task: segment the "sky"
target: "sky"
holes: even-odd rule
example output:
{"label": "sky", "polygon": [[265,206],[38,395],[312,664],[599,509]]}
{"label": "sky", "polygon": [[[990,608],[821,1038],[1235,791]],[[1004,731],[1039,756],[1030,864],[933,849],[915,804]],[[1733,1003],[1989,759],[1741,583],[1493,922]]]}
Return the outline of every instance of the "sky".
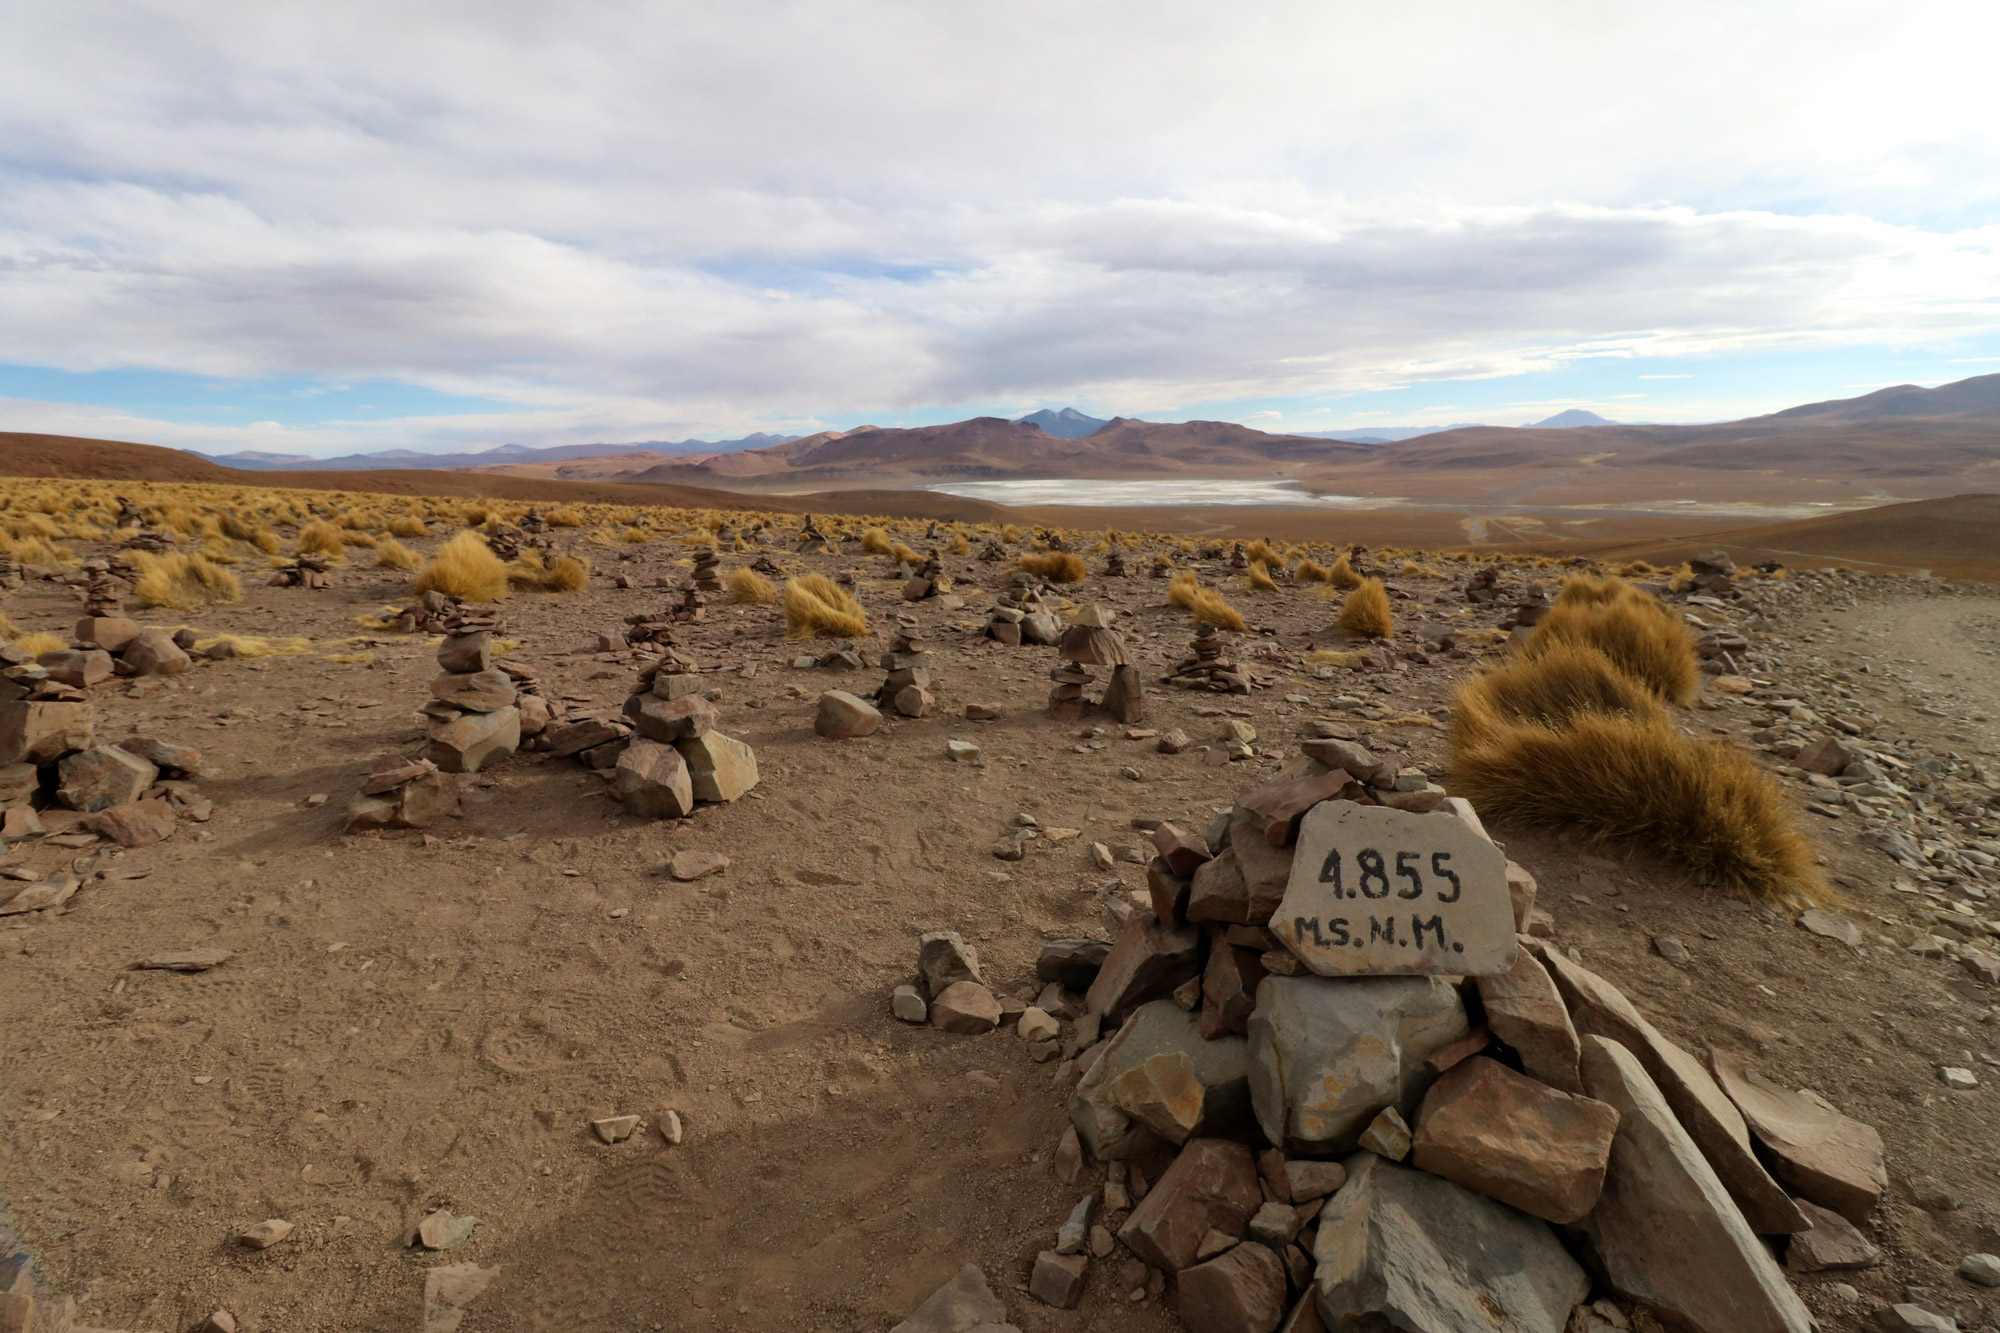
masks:
{"label": "sky", "polygon": [[1903,382],[1933,384],[2000,370],[2000,123],[1991,69],[2000,5],[1917,0],[1607,5],[1595,0],[1200,3],[1166,0],[935,5],[889,0],[706,3],[103,3],[98,0],[0,0],[0,427],[199,448],[309,454],[657,440],[933,422],[1070,405],[1098,416],[1238,420],[1270,431],[1533,420],[1576,405],[1629,421],[1723,420]]}

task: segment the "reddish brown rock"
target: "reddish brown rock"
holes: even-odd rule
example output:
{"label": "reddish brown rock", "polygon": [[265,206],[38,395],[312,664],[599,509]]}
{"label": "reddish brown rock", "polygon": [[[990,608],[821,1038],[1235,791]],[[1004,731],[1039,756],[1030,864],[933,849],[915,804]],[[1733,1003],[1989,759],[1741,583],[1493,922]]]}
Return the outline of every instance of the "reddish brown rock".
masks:
{"label": "reddish brown rock", "polygon": [[1167,995],[1199,972],[1202,936],[1196,927],[1166,925],[1150,912],[1138,911],[1126,923],[1085,996],[1087,1011],[1117,1022],[1138,1005]]}
{"label": "reddish brown rock", "polygon": [[115,746],[101,746],[65,755],[57,766],[58,778],[56,797],[67,808],[88,812],[96,812],[136,800],[158,779],[158,770],[154,765]]}
{"label": "reddish brown rock", "polygon": [[141,630],[125,647],[120,656],[124,666],[139,676],[183,674],[191,668],[191,659],[174,641],[173,636],[162,629],[152,627]]}
{"label": "reddish brown rock", "polygon": [[1881,1137],[1872,1127],[1843,1115],[1814,1093],[1790,1091],[1746,1068],[1740,1061],[1722,1051],[1711,1051],[1711,1062],[1723,1090],[1743,1114],[1751,1130],[1770,1155],[1779,1178],[1802,1198],[1838,1213],[1858,1226],[1872,1213],[1887,1184]]}
{"label": "reddish brown rock", "polygon": [[89,644],[113,654],[122,652],[140,632],[141,627],[136,621],[120,616],[86,616],[76,623],[73,637],[79,642]]}
{"label": "reddish brown rock", "polygon": [[431,685],[432,695],[440,701],[465,711],[490,712],[516,704],[518,691],[507,673],[498,669],[488,668],[476,672],[460,673],[449,671],[435,678]]}
{"label": "reddish brown rock", "polygon": [[1509,972],[1474,979],[1492,1034],[1519,1054],[1524,1072],[1560,1091],[1579,1093],[1583,1089],[1578,1075],[1579,1039],[1557,987],[1540,961],[1524,947]]}
{"label": "reddish brown rock", "polygon": [[1231,849],[1237,860],[1244,881],[1248,904],[1246,924],[1262,925],[1269,921],[1284,897],[1290,879],[1294,848],[1274,846],[1256,834],[1256,820],[1238,809],[1231,813]]}
{"label": "reddish brown rock", "polygon": [[79,689],[86,689],[112,677],[113,665],[111,653],[101,650],[60,649],[42,653],[36,661],[48,674],[50,678]]}
{"label": "reddish brown rock", "polygon": [[205,775],[210,771],[200,751],[190,746],[148,737],[131,737],[118,743],[118,748],[155,765],[164,775],[172,777],[199,777]]}
{"label": "reddish brown rock", "polygon": [[1273,1333],[1286,1313],[1287,1277],[1284,1265],[1272,1250],[1261,1244],[1242,1244],[1215,1258],[1179,1273],[1176,1312],[1193,1333]]}
{"label": "reddish brown rock", "polygon": [[36,702],[13,700],[0,703],[0,766],[24,762],[39,765],[52,763],[65,753],[90,747],[93,740],[93,708],[88,702]]}
{"label": "reddish brown rock", "polygon": [[674,742],[686,763],[695,800],[717,803],[733,802],[758,784],[759,772],[754,752],[749,745],[711,729],[694,738]]}
{"label": "reddish brown rock", "polygon": [[1226,1034],[1247,1034],[1248,1020],[1255,1007],[1257,985],[1265,975],[1260,950],[1231,946],[1222,930],[1211,925],[1208,962],[1203,974],[1201,1022],[1202,1036],[1212,1041]]}
{"label": "reddish brown rock", "polygon": [[712,727],[719,716],[717,708],[702,695],[692,694],[668,701],[649,692],[628,697],[623,711],[639,736],[664,744],[699,738]]}
{"label": "reddish brown rock", "polygon": [[1538,890],[1538,885],[1532,874],[1511,860],[1506,863],[1506,876],[1517,933],[1526,933],[1529,917],[1533,913]]}
{"label": "reddish brown rock", "polygon": [[1237,846],[1235,825],[1239,824],[1274,848],[1288,848],[1295,841],[1300,821],[1308,810],[1320,802],[1340,795],[1352,780],[1345,771],[1337,769],[1329,772],[1279,779],[1241,795],[1236,802],[1236,815],[1232,822],[1232,846]]}
{"label": "reddish brown rock", "polygon": [[127,848],[150,846],[170,836],[176,827],[176,816],[171,806],[164,800],[144,800],[112,807],[92,815],[83,822],[85,827]]}
{"label": "reddish brown rock", "polygon": [[986,987],[975,981],[956,981],[948,986],[930,1002],[930,1020],[932,1025],[944,1031],[962,1035],[978,1035],[992,1031],[998,1026],[1002,1013],[999,1001]]}
{"label": "reddish brown rock", "polygon": [[879,730],[883,722],[881,713],[875,706],[846,691],[829,690],[819,696],[814,724],[815,733],[824,738],[844,739],[868,736]]}
{"label": "reddish brown rock", "polygon": [[1193,1265],[1201,1238],[1211,1230],[1240,1238],[1263,1200],[1251,1151],[1243,1144],[1210,1137],[1190,1140],[1119,1230],[1118,1237],[1144,1261],[1173,1275]]}
{"label": "reddish brown rock", "polygon": [[447,773],[476,773],[488,764],[513,753],[519,748],[520,734],[518,709],[507,707],[490,712],[463,714],[432,726],[425,757]]}
{"label": "reddish brown rock", "polygon": [[1786,1251],[1786,1267],[1793,1272],[1853,1271],[1877,1267],[1882,1261],[1882,1251],[1840,1213],[1804,1201],[1800,1206],[1813,1225],[1811,1230],[1792,1236]]}
{"label": "reddish brown rock", "polygon": [[550,729],[545,735],[547,753],[557,757],[573,756],[616,740],[628,734],[623,726],[602,718],[583,718]]}
{"label": "reddish brown rock", "polygon": [[618,757],[609,790],[629,814],[642,818],[657,819],[680,818],[690,813],[694,805],[693,789],[685,760],[672,745],[635,737]]}
{"label": "reddish brown rock", "polygon": [[1667,1326],[1697,1333],[1812,1333],[1813,1320],[1639,1059],[1617,1042],[1586,1034],[1582,1044],[1581,1073],[1588,1095],[1611,1105],[1621,1116],[1603,1189],[1596,1208],[1577,1225],[1576,1233],[1590,1249],[1611,1290],[1652,1310]]}
{"label": "reddish brown rock", "polygon": [[1045,943],[1036,961],[1036,978],[1045,983],[1055,983],[1068,990],[1080,993],[1087,992],[1109,955],[1111,945],[1106,941],[1087,939],[1060,939]]}
{"label": "reddish brown rock", "polygon": [[1793,765],[1808,772],[1829,776],[1838,776],[1852,761],[1853,755],[1831,737],[1826,737],[1808,746],[1792,760]]}
{"label": "reddish brown rock", "polygon": [[1231,847],[1198,867],[1191,880],[1185,910],[1186,919],[1192,922],[1252,923],[1252,906],[1249,893],[1235,849]]}
{"label": "reddish brown rock", "polygon": [[1050,1249],[1038,1255],[1030,1277],[1029,1292],[1038,1301],[1058,1309],[1073,1309],[1079,1304],[1083,1293],[1088,1260],[1086,1254],[1062,1255]]}
{"label": "reddish brown rock", "polygon": [[1165,857],[1154,856],[1147,865],[1147,886],[1154,914],[1163,921],[1178,924],[1184,922],[1192,879],[1175,875]]}
{"label": "reddish brown rock", "polygon": [[1418,1113],[1411,1161],[1418,1167],[1554,1223],[1573,1223],[1591,1210],[1601,1189],[1619,1114],[1609,1106],[1589,1098],[1560,1092],[1484,1057],[1471,1057],[1444,1074],[1426,1095]]}
{"label": "reddish brown rock", "polygon": [[1202,864],[1212,858],[1204,840],[1172,823],[1163,821],[1154,828],[1151,837],[1156,850],[1167,862],[1173,874],[1183,877],[1192,877]]}
{"label": "reddish brown rock", "polygon": [[1535,941],[1537,950],[1568,1005],[1578,1033],[1611,1039],[1638,1059],[1753,1227],[1760,1234],[1788,1234],[1808,1229],[1803,1214],[1754,1156],[1745,1119],[1702,1065],[1643,1018],[1618,989],[1543,941]]}

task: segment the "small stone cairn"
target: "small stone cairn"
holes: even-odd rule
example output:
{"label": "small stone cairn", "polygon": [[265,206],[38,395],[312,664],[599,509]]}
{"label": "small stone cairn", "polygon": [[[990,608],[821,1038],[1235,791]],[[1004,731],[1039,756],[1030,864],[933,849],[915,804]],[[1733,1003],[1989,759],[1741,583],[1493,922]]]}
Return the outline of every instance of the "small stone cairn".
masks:
{"label": "small stone cairn", "polygon": [[1511,618],[1503,624],[1502,628],[1523,631],[1531,629],[1543,619],[1551,608],[1551,604],[1545,591],[1536,587],[1529,587],[1515,605]]}
{"label": "small stone cairn", "polygon": [[348,801],[346,831],[351,834],[391,829],[424,829],[458,809],[459,793],[455,775],[442,771],[429,759],[408,757],[391,753],[376,759],[359,792]]}
{"label": "small stone cairn", "polygon": [[1052,645],[1056,642],[1060,627],[1055,615],[1046,608],[1033,576],[1024,572],[1017,572],[1011,578],[1009,588],[991,611],[984,631],[987,637],[1011,646],[1030,645]]}
{"label": "small stone cairn", "polygon": [[1061,721],[1080,721],[1091,705],[1084,689],[1095,681],[1087,667],[1094,665],[1111,666],[1113,677],[1099,706],[1116,720],[1130,725],[1143,720],[1143,686],[1138,667],[1130,662],[1123,636],[1112,628],[1114,613],[1098,604],[1085,609],[1062,633],[1058,647],[1061,660],[1050,676],[1055,683],[1050,695],[1048,709],[1050,716]]}
{"label": "small stone cairn", "polygon": [[757,573],[768,576],[782,576],[784,571],[768,554],[759,554],[749,567]]}
{"label": "small stone cairn", "polygon": [[891,708],[902,717],[919,718],[928,715],[934,704],[930,666],[931,655],[915,621],[906,617],[898,617],[898,627],[880,664],[887,674],[873,697],[878,706]]}
{"label": "small stone cairn", "polygon": [[1198,627],[1196,635],[1190,645],[1192,656],[1179,663],[1167,683],[1187,688],[1208,690],[1213,692],[1246,694],[1250,692],[1250,682],[1237,663],[1224,658],[1226,643],[1218,629],[1213,625],[1204,623]]}
{"label": "small stone cairn", "polygon": [[723,585],[719,572],[720,561],[714,544],[704,544],[695,550],[692,590],[702,593],[717,593],[723,591]]}
{"label": "small stone cairn", "polygon": [[294,559],[274,569],[266,587],[299,587],[311,590],[332,587],[327,558],[322,554],[311,552],[300,552]]}
{"label": "small stone cairn", "polygon": [[923,564],[907,582],[902,591],[903,600],[914,602],[938,596],[950,590],[950,582],[943,574],[942,565],[937,550],[929,550]]}
{"label": "small stone cairn", "polygon": [[[630,815],[654,819],[680,818],[692,813],[697,802],[732,803],[760,780],[753,748],[714,729],[719,710],[704,696],[699,679],[684,658],[670,648],[663,657],[641,669],[637,685],[622,710],[631,733],[622,740],[608,736],[590,751],[586,763],[608,773],[611,793]],[[600,766],[600,758],[612,758],[608,771]],[[599,755],[605,745],[617,747],[610,754]]]}
{"label": "small stone cairn", "polygon": [[1469,579],[1465,589],[1466,599],[1469,603],[1483,605],[1497,603],[1505,593],[1500,584],[1501,570],[1498,565],[1489,565],[1476,570]]}
{"label": "small stone cairn", "polygon": [[998,539],[989,537],[984,544],[977,559],[989,563],[1006,561],[1010,556],[1006,548]]}
{"label": "small stone cairn", "polygon": [[138,528],[145,526],[145,518],[139,507],[129,497],[117,496],[116,501],[119,507],[114,522],[115,529]]}
{"label": "small stone cairn", "polygon": [[1128,576],[1125,553],[1122,546],[1114,544],[1108,550],[1102,574],[1105,577],[1123,578]]}
{"label": "small stone cairn", "polygon": [[548,530],[548,522],[539,512],[538,507],[531,507],[521,521],[519,526],[525,534],[542,534]]}
{"label": "small stone cairn", "polygon": [[798,554],[824,554],[831,555],[840,553],[838,545],[819,529],[813,516],[807,513],[802,528],[795,540],[795,548]]}
{"label": "small stone cairn", "polygon": [[1229,567],[1234,570],[1242,570],[1247,569],[1248,562],[1246,549],[1243,543],[1239,541],[1233,544],[1229,558]]}
{"label": "small stone cairn", "polygon": [[496,612],[489,608],[460,607],[456,608],[443,619],[444,638],[436,656],[443,673],[432,682],[432,699],[422,710],[431,722],[425,757],[446,773],[474,773],[519,749],[522,737],[520,694],[511,675],[493,665],[491,641],[500,624]]}
{"label": "small stone cairn", "polygon": [[163,529],[143,529],[124,539],[118,549],[125,551],[136,551],[152,554],[164,554],[172,552],[177,546],[177,538],[171,530]]}

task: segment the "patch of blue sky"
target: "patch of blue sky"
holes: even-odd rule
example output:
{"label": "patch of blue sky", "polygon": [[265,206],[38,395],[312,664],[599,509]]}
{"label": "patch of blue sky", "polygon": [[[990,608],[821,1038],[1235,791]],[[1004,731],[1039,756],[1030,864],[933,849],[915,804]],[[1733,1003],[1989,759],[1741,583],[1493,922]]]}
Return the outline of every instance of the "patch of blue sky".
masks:
{"label": "patch of blue sky", "polygon": [[0,362],[0,398],[116,409],[175,423],[223,426],[272,421],[289,428],[310,428],[417,417],[434,417],[517,410],[517,405],[480,397],[444,393],[396,380],[345,381],[303,376],[283,376],[241,380],[135,368],[78,372]]}
{"label": "patch of blue sky", "polygon": [[957,266],[939,263],[899,263],[857,255],[823,254],[808,257],[740,256],[706,261],[695,266],[699,271],[751,290],[775,290],[806,295],[827,295],[837,293],[853,282],[886,282],[917,284],[972,270],[972,265]]}

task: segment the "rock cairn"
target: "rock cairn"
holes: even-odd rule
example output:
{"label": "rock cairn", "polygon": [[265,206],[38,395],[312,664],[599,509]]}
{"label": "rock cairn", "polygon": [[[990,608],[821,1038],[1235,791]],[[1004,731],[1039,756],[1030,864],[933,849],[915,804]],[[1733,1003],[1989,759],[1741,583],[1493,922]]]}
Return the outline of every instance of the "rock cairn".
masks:
{"label": "rock cairn", "polygon": [[795,540],[795,550],[801,554],[839,554],[839,547],[819,529],[813,516],[809,514],[804,517],[803,527]]}
{"label": "rock cairn", "polygon": [[1244,544],[1240,541],[1234,543],[1231,549],[1229,559],[1229,568],[1236,570],[1242,570],[1247,568],[1248,562],[1246,550]]}
{"label": "rock cairn", "polygon": [[1102,573],[1104,577],[1124,578],[1128,576],[1125,553],[1122,546],[1114,544],[1108,550]]}
{"label": "rock cairn", "polygon": [[1052,645],[1057,641],[1060,625],[1056,617],[1046,606],[1032,576],[1024,572],[1018,572],[1012,576],[1008,590],[1001,595],[997,604],[991,611],[984,631],[987,637],[1011,646],[1027,645]]}
{"label": "rock cairn", "polygon": [[1199,626],[1190,646],[1192,655],[1179,663],[1167,682],[1184,688],[1203,689],[1214,692],[1246,694],[1250,692],[1250,683],[1238,664],[1224,658],[1226,643],[1220,631],[1213,625],[1205,623]]}
{"label": "rock cairn", "polygon": [[927,716],[934,704],[930,666],[931,655],[915,621],[907,617],[898,617],[898,627],[880,664],[887,674],[873,697],[878,706],[891,708],[902,717],[916,718]]}
{"label": "rock cairn", "polygon": [[749,567],[754,571],[767,576],[782,576],[784,572],[782,568],[766,554],[759,554]]}
{"label": "rock cairn", "polygon": [[1741,596],[1734,583],[1737,567],[1732,557],[1722,550],[1712,550],[1693,557],[1688,563],[1694,576],[1693,589],[1713,597],[1736,598]]}
{"label": "rock cairn", "polygon": [[290,561],[275,568],[266,585],[273,587],[300,587],[308,589],[326,589],[332,586],[327,558],[319,553],[301,552]]}
{"label": "rock cairn", "polygon": [[908,601],[921,601],[949,591],[950,581],[944,577],[940,558],[936,550],[931,548],[923,563],[905,585],[902,591],[903,598]]}
{"label": "rock cairn", "polygon": [[503,561],[511,562],[518,558],[523,544],[524,533],[517,527],[510,525],[501,525],[486,535],[485,542],[490,552]]}
{"label": "rock cairn", "polygon": [[1165,1298],[1196,1333],[1355,1328],[1496,1329],[1530,1333],[1594,1333],[1635,1327],[1625,1309],[1643,1304],[1664,1324],[1701,1333],[1808,1333],[1814,1326],[1771,1251],[1789,1242],[1791,1267],[1809,1270],[1867,1219],[1887,1187],[1879,1135],[1817,1097],[1762,1078],[1725,1055],[1706,1063],[1667,1039],[1607,980],[1533,933],[1535,880],[1493,845],[1463,801],[1424,815],[1375,805],[1402,773],[1355,744],[1329,739],[1219,815],[1204,835],[1164,822],[1153,828],[1147,907],[1126,903],[1115,940],[1056,940],[1042,948],[1032,986],[997,995],[993,967],[950,931],[921,937],[916,977],[889,997],[895,1018],[972,1036],[1008,1024],[1068,1090],[1069,1125],[1052,1157],[1056,1176],[1082,1194],[1029,1271],[1028,1295],[1058,1309],[1080,1304],[1090,1267],[1105,1264],[1115,1298]]}
{"label": "rock cairn", "polygon": [[442,771],[428,759],[407,757],[394,753],[377,758],[359,791],[348,803],[346,829],[348,833],[396,829],[424,829],[458,809],[459,793],[455,775]]}
{"label": "rock cairn", "polygon": [[1003,544],[997,539],[989,538],[983,545],[978,557],[983,562],[1002,562],[1009,558],[1009,553]]}
{"label": "rock cairn", "polygon": [[519,749],[523,734],[518,690],[507,672],[493,665],[492,638],[499,626],[498,614],[490,608],[454,607],[443,619],[444,636],[436,657],[442,672],[431,684],[432,699],[422,710],[431,722],[425,758],[447,773],[474,773]]}
{"label": "rock cairn", "polygon": [[1133,724],[1143,720],[1143,686],[1138,667],[1131,663],[1123,636],[1112,628],[1114,613],[1098,604],[1085,609],[1061,634],[1058,649],[1061,660],[1050,676],[1055,683],[1047,705],[1050,716],[1063,721],[1080,721],[1091,705],[1084,689],[1095,681],[1087,667],[1097,665],[1112,667],[1112,679],[1099,705],[1118,722]]}
{"label": "rock cairn", "polygon": [[9,552],[0,551],[0,588],[9,589],[17,588],[24,582],[25,576],[21,562]]}
{"label": "rock cairn", "polygon": [[153,554],[164,554],[172,552],[177,545],[177,537],[170,529],[144,529],[124,539],[118,549],[125,551],[137,551]]}
{"label": "rock cairn", "polygon": [[1465,594],[1467,602],[1480,605],[1497,603],[1504,594],[1500,581],[1502,571],[1498,565],[1488,565],[1473,572],[1466,585]]}
{"label": "rock cairn", "polygon": [[523,532],[530,534],[540,534],[546,532],[549,526],[546,519],[539,513],[538,507],[531,507],[519,524]]}
{"label": "rock cairn", "polygon": [[734,802],[760,780],[753,748],[714,729],[719,712],[702,691],[699,679],[679,653],[669,650],[663,657],[641,669],[636,689],[622,710],[631,733],[621,741],[608,737],[592,750],[588,763],[597,768],[598,750],[608,743],[617,747],[607,773],[612,796],[633,816],[656,819],[680,818],[692,813],[697,802]]}
{"label": "rock cairn", "polygon": [[[109,562],[99,557],[83,561],[82,571],[87,579],[84,596],[86,618],[123,618],[125,614],[124,597],[130,586],[112,572]],[[78,638],[85,637],[83,629],[79,627]]]}
{"label": "rock cairn", "polygon": [[132,500],[123,496],[116,496],[118,511],[113,524],[118,529],[143,527],[145,523],[144,514]]}
{"label": "rock cairn", "polygon": [[1512,615],[1504,620],[1500,627],[1504,629],[1525,631],[1531,629],[1541,621],[1551,608],[1551,603],[1545,591],[1536,587],[1529,587],[1515,605]]}
{"label": "rock cairn", "polygon": [[705,544],[695,549],[692,590],[703,593],[715,593],[723,590],[723,584],[719,574],[720,561],[714,544]]}

